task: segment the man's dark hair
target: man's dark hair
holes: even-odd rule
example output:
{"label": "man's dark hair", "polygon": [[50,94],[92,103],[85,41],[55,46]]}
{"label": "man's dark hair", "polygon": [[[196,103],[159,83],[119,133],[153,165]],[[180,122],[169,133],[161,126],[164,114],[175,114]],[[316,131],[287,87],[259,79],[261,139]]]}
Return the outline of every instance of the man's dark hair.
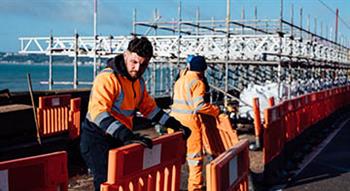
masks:
{"label": "man's dark hair", "polygon": [[140,56],[146,58],[151,58],[153,55],[153,47],[150,41],[145,37],[138,38],[136,37],[129,42],[127,50],[131,52],[135,52],[136,53]]}

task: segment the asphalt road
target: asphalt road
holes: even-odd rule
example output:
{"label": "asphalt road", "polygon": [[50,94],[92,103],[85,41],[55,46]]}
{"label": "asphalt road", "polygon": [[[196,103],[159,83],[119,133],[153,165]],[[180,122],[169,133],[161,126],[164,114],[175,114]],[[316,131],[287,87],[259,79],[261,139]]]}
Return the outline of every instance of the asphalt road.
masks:
{"label": "asphalt road", "polygon": [[313,159],[305,168],[301,170],[299,174],[282,190],[287,191],[350,191],[350,116],[348,116],[344,122],[340,123],[339,131],[335,135],[330,141]]}

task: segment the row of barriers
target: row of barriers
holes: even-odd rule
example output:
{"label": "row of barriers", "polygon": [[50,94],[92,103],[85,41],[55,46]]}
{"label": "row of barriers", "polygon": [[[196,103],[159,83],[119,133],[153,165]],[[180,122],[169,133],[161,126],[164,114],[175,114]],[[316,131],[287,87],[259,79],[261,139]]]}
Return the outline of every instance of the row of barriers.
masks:
{"label": "row of barriers", "polygon": [[29,157],[0,162],[0,190],[3,191],[68,191],[68,180],[67,157],[67,153],[63,151]]}
{"label": "row of barriers", "polygon": [[39,106],[37,109],[37,115],[39,130],[40,137],[48,137],[67,132],[69,133],[69,138],[73,139],[77,138],[80,134],[80,108],[81,98],[73,98],[69,95],[55,95],[53,96],[45,96],[39,97]]}
{"label": "row of barriers", "polygon": [[268,163],[281,153],[286,143],[291,141],[301,134],[304,130],[329,116],[332,113],[350,103],[350,86],[346,86],[322,91],[305,95],[289,100],[283,102],[279,104],[266,109],[265,108],[264,115],[263,144],[264,164]]}
{"label": "row of barriers", "polygon": [[[0,161],[0,191],[68,191],[68,176],[67,153],[65,150],[46,154]],[[68,136],[70,140],[78,138],[80,134],[80,110],[81,98],[71,98],[71,95],[66,94],[62,95],[43,96],[39,97],[38,108],[36,109],[37,125],[37,130],[40,137],[47,138],[59,135],[63,135]]]}
{"label": "row of barriers", "polygon": [[[0,162],[0,191],[21,191],[25,190],[32,191],[68,191],[68,178],[67,155],[66,151],[60,151],[51,153],[3,161]],[[71,95],[66,94],[62,95],[43,96],[39,97],[39,102],[36,115],[38,124],[38,132],[41,137],[45,138],[63,134],[67,135],[72,140],[78,138],[80,134],[80,108],[81,98],[71,98]]]}
{"label": "row of barriers", "polygon": [[[176,191],[180,190],[181,165],[185,163],[186,151],[186,143],[180,132],[162,136],[154,140],[154,145],[152,149],[145,148],[137,143],[110,150],[109,155],[107,181],[101,185],[101,191],[134,190],[169,190]],[[281,153],[285,145],[300,135],[304,130],[320,121],[350,102],[350,85],[301,96],[281,103],[264,110],[264,124],[263,129],[256,128],[257,136],[263,135],[263,148],[264,164],[268,163]],[[218,119],[211,119],[201,115],[201,120],[206,121],[204,141],[205,146],[209,153],[217,157],[206,166],[206,174],[207,190],[215,191],[228,190],[235,190],[244,191],[249,190],[248,181],[249,165],[248,140],[238,142],[237,134],[233,130],[227,116],[220,115]],[[31,190],[68,190],[67,155],[66,151],[54,153],[0,162],[0,190],[4,191]],[[48,96],[39,98],[38,118],[41,136],[46,137],[68,132],[71,138],[79,137],[80,119],[80,98],[71,99],[69,95],[59,95],[57,96]],[[259,106],[253,110],[259,111]]]}
{"label": "row of barriers", "polygon": [[[152,149],[145,148],[139,144],[132,144],[109,151],[108,174],[107,181],[101,185],[101,191],[134,190],[160,191],[165,190],[177,191],[180,190],[180,185],[181,165],[185,162],[186,150],[186,143],[180,131],[176,133],[165,135],[154,140],[154,145]],[[63,151],[29,157],[0,162],[0,191],[20,191],[24,190],[33,191],[68,191],[67,153]],[[207,178],[208,190],[218,191],[225,190],[239,190],[244,191],[248,190],[248,172],[249,166],[248,145],[248,141],[242,141],[221,154],[217,158],[207,165]]]}
{"label": "row of barriers", "polygon": [[[152,149],[145,148],[137,143],[114,149],[109,151],[108,174],[107,181],[101,185],[101,191],[132,190],[169,190],[176,191],[180,190],[180,183],[181,165],[185,162],[186,150],[186,144],[180,132],[162,136],[154,140],[154,145]],[[350,102],[350,85],[305,95],[281,103],[264,110],[264,128],[256,130],[259,138],[261,132],[263,139],[264,164],[268,163],[281,153],[285,145],[300,135],[304,130],[323,119]],[[201,115],[201,120],[208,122],[204,129],[205,133],[204,141],[207,150],[216,157],[206,166],[207,190],[219,191],[224,190],[237,190],[244,191],[248,190],[249,157],[248,150],[248,140],[238,142],[237,135],[233,130],[227,116],[222,115],[214,120]],[[13,190],[67,190],[68,183],[67,162],[67,155],[65,151],[48,154],[0,162],[0,190],[4,191]],[[79,137],[80,119],[80,98],[71,99],[69,95],[59,95],[57,96],[48,96],[39,98],[38,118],[41,136],[47,137],[68,131],[71,138]],[[255,110],[259,110],[258,106]]]}
{"label": "row of barriers", "polygon": [[[176,191],[180,190],[181,165],[185,162],[186,152],[186,144],[181,132],[176,132],[159,137],[153,140],[154,144],[152,149],[145,148],[138,144],[133,144],[118,148],[109,151],[108,168],[108,177],[106,182],[101,185],[101,191],[113,191],[124,190],[141,191],[167,190]],[[216,158],[207,165],[207,190],[215,191],[228,190],[233,190],[248,191],[248,185],[249,160],[248,149],[248,141],[244,141],[231,143],[226,140],[221,140],[223,145],[227,149],[221,150],[221,152]],[[218,135],[227,138],[231,136],[235,139],[236,134],[224,127],[227,123],[228,117],[221,116],[221,120],[217,121],[219,127],[211,127],[219,130]],[[213,150],[219,151],[219,149],[215,149],[211,143]],[[229,125],[232,131],[231,123]],[[215,138],[221,139],[220,137]]]}

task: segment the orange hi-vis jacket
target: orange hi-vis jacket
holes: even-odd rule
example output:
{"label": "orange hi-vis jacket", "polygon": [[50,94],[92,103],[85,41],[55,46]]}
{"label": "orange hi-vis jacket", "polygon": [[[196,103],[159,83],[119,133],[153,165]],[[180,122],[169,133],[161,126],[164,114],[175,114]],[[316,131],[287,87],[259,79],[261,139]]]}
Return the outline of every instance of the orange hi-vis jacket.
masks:
{"label": "orange hi-vis jacket", "polygon": [[192,71],[185,70],[180,72],[180,76],[174,85],[174,89],[173,104],[171,108],[171,113],[170,115],[174,117],[178,120],[185,126],[191,128],[191,134],[187,141],[187,153],[186,158],[189,166],[188,191],[197,190],[201,190],[203,186],[202,168],[203,158],[203,148],[204,148],[202,136],[202,128],[203,124],[199,116],[200,113],[210,115],[216,117],[220,111],[218,107],[209,103],[205,102],[204,98],[206,91],[206,86],[203,80],[204,80],[201,73]]}
{"label": "orange hi-vis jacket", "polygon": [[[117,129],[123,125],[130,129],[133,129],[133,118],[137,110],[141,112],[145,117],[151,120],[154,118],[161,109],[157,106],[153,98],[148,93],[146,89],[145,83],[142,77],[136,80],[131,80],[114,68],[114,69],[108,67],[101,71],[95,78],[91,92],[88,108],[87,117],[88,120],[104,130],[108,134],[112,135]],[[123,59],[122,55],[118,56],[119,60]],[[168,116],[164,116],[163,120],[168,119]],[[120,63],[124,65],[124,62]]]}
{"label": "orange hi-vis jacket", "polygon": [[174,85],[174,89],[173,104],[171,108],[172,111],[172,115],[177,116],[176,118],[192,119],[195,118],[196,114],[199,113],[216,116],[220,113],[219,108],[209,103],[205,102],[204,98],[206,91],[205,83],[203,81],[200,73],[187,70],[181,70],[179,78]]}

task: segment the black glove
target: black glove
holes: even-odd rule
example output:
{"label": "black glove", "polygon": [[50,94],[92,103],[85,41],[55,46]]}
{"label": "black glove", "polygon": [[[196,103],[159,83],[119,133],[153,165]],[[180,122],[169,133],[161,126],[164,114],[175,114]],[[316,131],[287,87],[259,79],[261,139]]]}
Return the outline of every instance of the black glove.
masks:
{"label": "black glove", "polygon": [[119,140],[125,145],[133,143],[138,143],[146,147],[151,149],[153,147],[153,143],[152,140],[146,137],[138,135],[139,134],[134,134],[131,130],[124,126],[121,126],[114,132],[113,137]]}
{"label": "black glove", "polygon": [[191,130],[187,127],[183,126],[180,122],[173,117],[169,117],[169,118],[165,123],[164,125],[169,128],[173,129],[175,131],[182,131],[184,139],[186,139],[186,141],[191,134]]}
{"label": "black glove", "polygon": [[135,138],[125,142],[124,144],[126,145],[128,144],[137,143],[143,145],[143,146],[148,148],[151,149],[152,149],[153,145],[152,139],[148,138],[147,137],[136,134],[135,133]]}
{"label": "black glove", "polygon": [[184,139],[187,140],[191,134],[191,130],[187,127],[182,125],[180,127],[181,132],[182,131]]}

